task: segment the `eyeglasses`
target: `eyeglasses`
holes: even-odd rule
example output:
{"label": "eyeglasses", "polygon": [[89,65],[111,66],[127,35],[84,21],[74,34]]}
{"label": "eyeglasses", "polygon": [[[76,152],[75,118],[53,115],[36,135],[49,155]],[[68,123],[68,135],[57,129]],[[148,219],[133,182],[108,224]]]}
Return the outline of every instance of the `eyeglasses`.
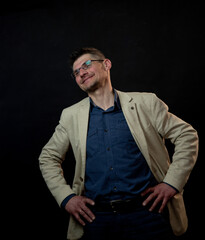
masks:
{"label": "eyeglasses", "polygon": [[93,61],[105,61],[103,60],[88,60],[82,64],[80,68],[77,69],[71,74],[72,78],[77,78],[75,77],[79,76],[80,72],[81,69],[86,70],[91,66]]}

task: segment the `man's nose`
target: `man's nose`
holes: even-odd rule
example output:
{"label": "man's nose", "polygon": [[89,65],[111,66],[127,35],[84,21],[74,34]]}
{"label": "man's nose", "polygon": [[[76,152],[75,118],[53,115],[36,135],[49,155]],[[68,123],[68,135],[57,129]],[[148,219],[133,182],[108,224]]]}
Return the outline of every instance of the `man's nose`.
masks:
{"label": "man's nose", "polygon": [[81,68],[80,71],[80,76],[83,76],[88,73],[87,72],[85,69]]}

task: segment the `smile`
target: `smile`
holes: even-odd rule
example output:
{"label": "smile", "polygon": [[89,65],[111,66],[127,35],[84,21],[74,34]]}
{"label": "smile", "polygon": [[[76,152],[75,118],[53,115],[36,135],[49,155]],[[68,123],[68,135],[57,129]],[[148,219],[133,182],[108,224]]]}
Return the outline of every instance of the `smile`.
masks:
{"label": "smile", "polygon": [[89,76],[87,76],[84,78],[83,79],[81,83],[82,84],[83,84],[88,80],[94,76],[94,74],[93,74]]}

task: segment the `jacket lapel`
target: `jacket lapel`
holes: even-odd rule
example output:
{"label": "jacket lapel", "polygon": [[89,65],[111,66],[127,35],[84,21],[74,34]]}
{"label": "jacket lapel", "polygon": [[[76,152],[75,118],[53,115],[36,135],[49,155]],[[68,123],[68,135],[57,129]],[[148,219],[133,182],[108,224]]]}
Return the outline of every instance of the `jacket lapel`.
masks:
{"label": "jacket lapel", "polygon": [[83,164],[84,170],[85,168],[86,152],[86,148],[87,132],[88,128],[89,114],[90,105],[89,98],[86,98],[82,103],[79,109],[78,117],[79,135],[81,148],[81,152]]}
{"label": "jacket lapel", "polygon": [[127,94],[123,92],[117,91],[119,96],[122,109],[123,112],[131,132],[139,148],[147,161],[148,164],[151,168],[150,158],[147,146],[145,137],[141,127],[140,126],[140,120],[137,107],[137,103],[135,103],[132,97]]}

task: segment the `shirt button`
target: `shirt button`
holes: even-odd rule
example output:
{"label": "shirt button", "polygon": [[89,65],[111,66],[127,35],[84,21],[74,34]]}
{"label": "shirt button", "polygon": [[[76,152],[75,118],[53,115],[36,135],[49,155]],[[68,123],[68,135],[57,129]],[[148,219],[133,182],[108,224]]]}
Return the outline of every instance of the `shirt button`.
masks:
{"label": "shirt button", "polygon": [[113,167],[110,167],[111,172],[113,169]]}
{"label": "shirt button", "polygon": [[108,132],[107,128],[106,130],[105,128],[104,132]]}
{"label": "shirt button", "polygon": [[110,147],[109,148],[108,146],[107,151],[110,151]]}

